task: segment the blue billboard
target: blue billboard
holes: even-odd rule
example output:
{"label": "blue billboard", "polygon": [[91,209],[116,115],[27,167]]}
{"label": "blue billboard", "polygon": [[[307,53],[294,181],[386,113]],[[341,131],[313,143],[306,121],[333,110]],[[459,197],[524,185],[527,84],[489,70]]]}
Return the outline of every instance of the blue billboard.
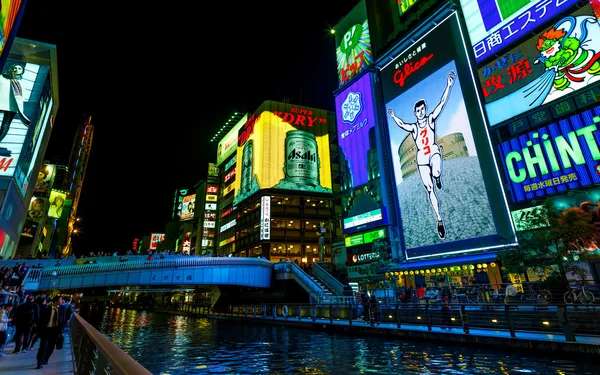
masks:
{"label": "blue billboard", "polygon": [[[342,202],[342,216],[344,220],[359,216],[382,208],[383,204],[380,182],[379,161],[376,140],[376,123],[371,76],[368,72],[349,85],[335,97],[336,109],[338,144],[339,144],[340,186]],[[377,220],[370,222],[370,227],[387,224],[388,220],[386,211],[379,210],[382,216]],[[344,227],[344,233],[352,233],[367,227]]]}
{"label": "blue billboard", "polygon": [[600,105],[594,108],[512,139],[499,145],[499,151],[513,202],[520,202],[543,197],[594,184],[600,183],[600,134],[597,127],[600,122]]}
{"label": "blue billboard", "polygon": [[486,60],[501,50],[527,35],[535,29],[576,4],[579,0],[513,0],[507,1],[485,0],[460,0],[475,58],[478,63]]}

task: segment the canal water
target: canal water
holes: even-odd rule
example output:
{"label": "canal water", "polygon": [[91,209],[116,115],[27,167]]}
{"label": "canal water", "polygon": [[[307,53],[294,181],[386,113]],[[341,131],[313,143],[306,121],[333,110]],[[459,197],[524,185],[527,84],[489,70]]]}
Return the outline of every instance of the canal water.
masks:
{"label": "canal water", "polygon": [[124,309],[112,308],[93,312],[83,315],[115,343],[154,374],[339,374],[343,375],[364,374],[511,374],[559,374],[596,375],[600,373],[600,362],[576,360],[562,360],[519,353],[460,346],[451,346],[433,343],[404,341],[373,336],[357,336],[322,333],[295,328],[249,324]]}

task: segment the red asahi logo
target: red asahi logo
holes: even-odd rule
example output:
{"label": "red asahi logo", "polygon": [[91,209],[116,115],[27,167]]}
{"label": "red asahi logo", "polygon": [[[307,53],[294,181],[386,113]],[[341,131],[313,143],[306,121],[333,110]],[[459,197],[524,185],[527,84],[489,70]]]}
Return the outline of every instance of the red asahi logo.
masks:
{"label": "red asahi logo", "polygon": [[407,78],[426,64],[429,60],[433,58],[434,54],[430,54],[429,56],[424,56],[418,61],[414,63],[413,62],[409,62],[403,65],[403,67],[395,72],[393,78],[395,83],[402,87],[405,83],[406,78]]}

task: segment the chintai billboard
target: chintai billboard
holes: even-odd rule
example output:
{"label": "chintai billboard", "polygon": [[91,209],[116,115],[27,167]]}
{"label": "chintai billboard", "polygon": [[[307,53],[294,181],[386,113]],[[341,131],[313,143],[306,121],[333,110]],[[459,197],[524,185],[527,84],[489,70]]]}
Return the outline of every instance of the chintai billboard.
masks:
{"label": "chintai billboard", "polygon": [[507,141],[498,146],[506,178],[509,185],[512,202],[518,202],[541,198],[551,195],[591,185],[600,183],[600,131],[600,106],[591,109]]}
{"label": "chintai billboard", "polygon": [[396,187],[405,251],[408,259],[503,246],[514,240],[514,231],[494,161],[482,112],[457,13],[453,12],[397,56],[381,70],[381,76],[394,178],[393,183]]}

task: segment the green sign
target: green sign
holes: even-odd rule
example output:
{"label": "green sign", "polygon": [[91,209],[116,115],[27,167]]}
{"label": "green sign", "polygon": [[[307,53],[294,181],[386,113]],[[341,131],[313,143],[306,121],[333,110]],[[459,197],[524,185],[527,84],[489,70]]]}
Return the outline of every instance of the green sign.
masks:
{"label": "green sign", "polygon": [[520,231],[531,230],[535,229],[549,226],[549,223],[532,223],[532,220],[534,220],[541,215],[541,210],[545,206],[541,205],[514,211],[511,211],[511,216],[512,216],[516,231]]}
{"label": "green sign", "polygon": [[344,219],[344,229],[347,229],[377,221],[382,220],[383,216],[382,215],[382,209],[377,209],[372,211]]}
{"label": "green sign", "polygon": [[345,238],[345,243],[346,247],[350,247],[359,245],[363,244],[367,244],[381,238],[385,238],[386,234],[385,233],[385,229],[381,229],[372,231],[361,234],[351,236]]}
{"label": "green sign", "polygon": [[360,245],[364,243],[363,238],[363,234],[358,234],[360,235],[356,235],[348,237],[345,238],[345,243],[346,247],[350,247]]}

